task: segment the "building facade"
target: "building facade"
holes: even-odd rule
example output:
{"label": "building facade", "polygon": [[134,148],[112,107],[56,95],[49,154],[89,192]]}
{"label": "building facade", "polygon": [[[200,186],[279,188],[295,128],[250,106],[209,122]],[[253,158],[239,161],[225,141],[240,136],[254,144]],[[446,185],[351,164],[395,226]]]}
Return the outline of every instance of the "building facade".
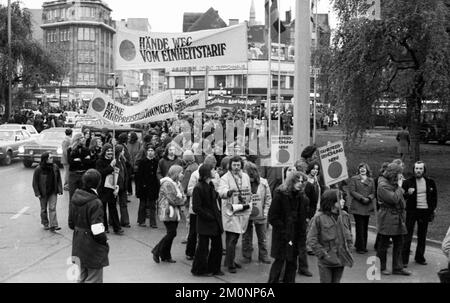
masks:
{"label": "building facade", "polygon": [[[113,72],[113,37],[116,31],[114,22],[111,18],[111,10],[106,3],[100,0],[80,0],[74,1],[59,0],[43,3],[42,10],[43,45],[48,49],[63,52],[67,59],[65,72],[66,76],[55,91],[68,96],[66,102],[82,104],[83,101],[89,101],[95,89],[107,92],[109,89],[106,84],[109,74]],[[52,87],[48,87],[46,91],[51,91]]]}

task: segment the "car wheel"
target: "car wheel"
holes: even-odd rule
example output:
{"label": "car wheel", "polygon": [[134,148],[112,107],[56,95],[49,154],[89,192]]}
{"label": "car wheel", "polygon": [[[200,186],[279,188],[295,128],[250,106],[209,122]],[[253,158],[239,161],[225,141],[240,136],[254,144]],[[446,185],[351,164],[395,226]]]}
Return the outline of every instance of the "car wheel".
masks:
{"label": "car wheel", "polygon": [[12,152],[10,151],[9,150],[6,154],[5,158],[2,160],[2,164],[6,166],[10,165],[12,160]]}
{"label": "car wheel", "polygon": [[29,168],[32,166],[33,162],[34,161],[28,160],[23,160],[23,163],[24,167]]}

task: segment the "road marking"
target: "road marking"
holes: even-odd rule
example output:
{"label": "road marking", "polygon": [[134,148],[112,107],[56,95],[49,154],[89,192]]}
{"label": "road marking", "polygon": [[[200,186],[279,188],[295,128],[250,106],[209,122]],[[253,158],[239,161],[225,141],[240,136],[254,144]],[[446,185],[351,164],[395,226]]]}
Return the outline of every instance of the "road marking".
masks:
{"label": "road marking", "polygon": [[18,218],[29,209],[29,207],[25,207],[22,209],[16,214],[10,218],[10,219],[14,220]]}

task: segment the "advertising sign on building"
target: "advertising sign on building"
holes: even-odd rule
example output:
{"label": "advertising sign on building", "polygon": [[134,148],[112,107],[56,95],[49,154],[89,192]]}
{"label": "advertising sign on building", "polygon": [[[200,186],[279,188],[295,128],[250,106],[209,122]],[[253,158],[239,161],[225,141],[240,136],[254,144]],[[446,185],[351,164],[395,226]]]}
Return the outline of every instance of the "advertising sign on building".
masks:
{"label": "advertising sign on building", "polygon": [[129,124],[147,123],[161,121],[168,119],[176,118],[176,112],[171,92],[167,91],[154,95],[134,106],[126,106],[112,100],[112,98],[104,94],[98,90],[96,90],[91,102],[90,102],[87,114],[100,118],[108,123]]}
{"label": "advertising sign on building", "polygon": [[347,161],[344,150],[344,146],[342,141],[336,141],[338,142],[331,143],[325,146],[318,149],[320,159],[324,178],[325,183],[326,187],[332,185],[344,180],[348,179]]}
{"label": "advertising sign on building", "polygon": [[166,68],[197,66],[222,65],[226,64],[243,63],[247,62],[247,27],[245,23],[237,25],[223,28],[183,33],[162,33],[131,31],[125,29],[117,32],[117,45],[115,57],[116,59],[115,66],[117,70],[132,70]]}
{"label": "advertising sign on building", "polygon": [[282,136],[271,136],[271,167],[280,167],[293,166],[295,161],[294,160],[294,135],[286,135]]}

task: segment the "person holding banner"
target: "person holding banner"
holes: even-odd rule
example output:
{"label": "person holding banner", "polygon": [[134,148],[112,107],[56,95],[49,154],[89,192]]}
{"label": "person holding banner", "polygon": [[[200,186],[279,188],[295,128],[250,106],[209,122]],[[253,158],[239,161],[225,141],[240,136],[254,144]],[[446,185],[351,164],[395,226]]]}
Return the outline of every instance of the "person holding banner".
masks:
{"label": "person holding banner", "polygon": [[225,265],[230,273],[236,273],[236,269],[242,266],[235,262],[235,255],[236,245],[240,235],[244,233],[247,229],[248,222],[252,206],[250,202],[251,196],[250,190],[251,188],[250,179],[246,172],[242,172],[243,162],[240,156],[233,156],[230,160],[227,174],[222,176],[218,192],[222,200],[222,212],[223,226],[226,233],[226,250]]}
{"label": "person holding banner", "polygon": [[[116,201],[117,200],[114,194],[113,174],[117,172],[117,169],[115,169],[117,160],[113,158],[113,146],[108,143],[103,145],[100,156],[96,163],[96,169],[100,172],[101,176],[101,183],[98,189],[98,194],[101,201],[103,205],[104,216],[103,217],[105,229],[105,233],[109,233],[108,217],[111,219],[110,222],[113,228],[114,233],[121,236],[124,232],[121,227],[120,224]],[[108,216],[107,213],[107,207],[108,209]]]}
{"label": "person holding banner", "polygon": [[354,215],[355,223],[355,228],[356,232],[355,237],[355,244],[356,252],[360,254],[364,254],[368,252],[367,247],[368,227],[370,215],[374,213],[376,202],[376,196],[374,180],[371,177],[372,174],[369,166],[365,163],[360,163],[358,166],[358,173],[350,179],[349,186],[349,212]]}
{"label": "person holding banner", "polygon": [[268,258],[268,252],[266,242],[266,230],[268,213],[272,200],[272,198],[269,185],[266,179],[260,177],[258,170],[256,165],[248,161],[244,166],[244,171],[249,175],[251,187],[252,201],[253,206],[247,229],[243,235],[242,240],[242,253],[246,264],[251,262],[253,247],[253,224],[255,229],[258,240],[259,255],[259,260],[261,263],[270,264],[271,262]]}
{"label": "person holding banner", "polygon": [[318,213],[312,219],[310,223],[310,229],[307,236],[307,243],[312,249],[318,260],[319,274],[321,283],[340,283],[344,270],[345,266],[351,267],[353,264],[353,259],[351,253],[352,241],[351,224],[349,215],[342,209],[344,200],[340,199],[340,190],[332,189],[324,192],[321,198],[321,205]]}
{"label": "person holding banner", "polygon": [[300,172],[290,172],[282,185],[278,187],[275,191],[271,205],[269,210],[268,219],[273,228],[272,233],[271,257],[275,259],[270,270],[268,283],[279,283],[280,278],[284,265],[284,275],[281,280],[285,283],[294,283],[297,267],[297,258],[299,251],[299,241],[305,237],[307,227],[306,220],[309,201],[303,190],[303,181],[307,180],[306,175]]}

